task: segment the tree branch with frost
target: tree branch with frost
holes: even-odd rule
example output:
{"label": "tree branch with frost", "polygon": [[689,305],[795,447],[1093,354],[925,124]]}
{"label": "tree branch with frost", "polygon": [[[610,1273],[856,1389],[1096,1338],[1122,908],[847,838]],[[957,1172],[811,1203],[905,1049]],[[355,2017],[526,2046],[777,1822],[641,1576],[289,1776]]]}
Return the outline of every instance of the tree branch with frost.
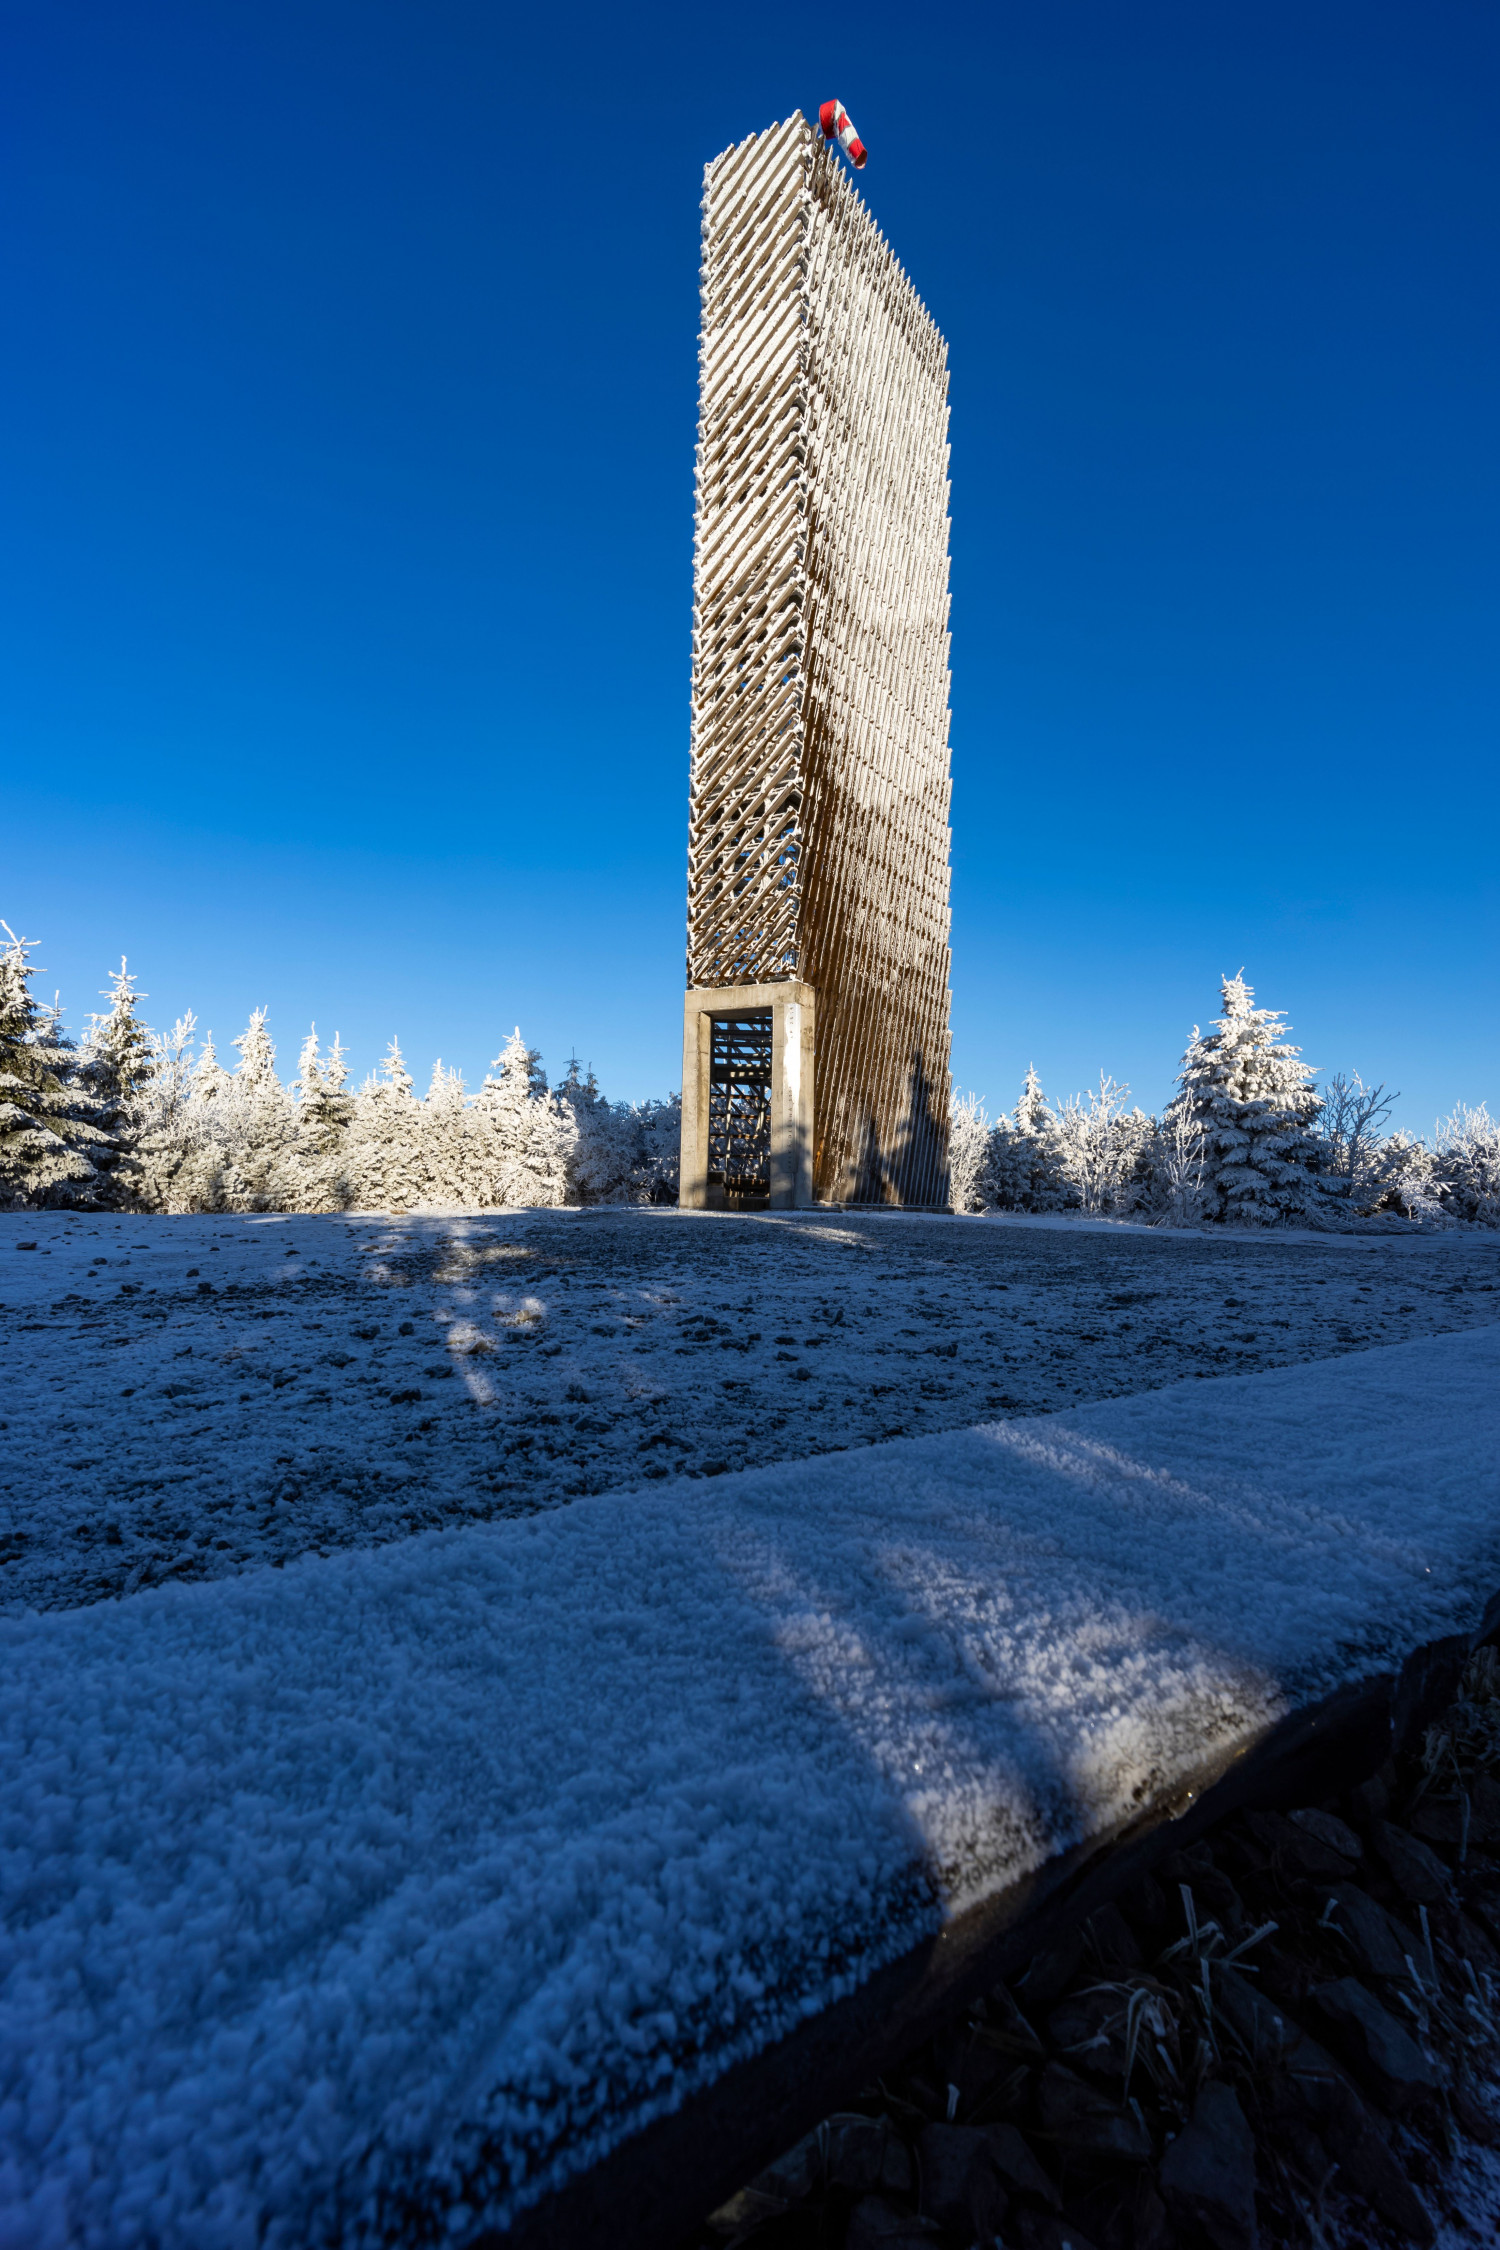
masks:
{"label": "tree branch with frost", "polygon": [[1330,1173],[1349,1182],[1350,1201],[1359,1204],[1361,1188],[1374,1177],[1378,1153],[1383,1137],[1379,1128],[1388,1119],[1399,1095],[1388,1095],[1384,1083],[1367,1087],[1357,1071],[1332,1075],[1322,1090],[1323,1109],[1319,1122],[1319,1135],[1327,1145]]}
{"label": "tree branch with frost", "polygon": [[977,1093],[960,1096],[955,1091],[950,1104],[949,1131],[949,1156],[950,1208],[959,1213],[979,1213],[985,1206],[982,1181],[991,1135],[990,1120]]}
{"label": "tree branch with frost", "polygon": [[1204,1217],[1208,1151],[1204,1129],[1188,1108],[1180,1103],[1170,1104],[1157,1129],[1152,1158],[1156,1192],[1156,1224],[1190,1227],[1198,1226]]}
{"label": "tree branch with frost", "polygon": [[1053,1130],[1063,1169],[1076,1189],[1083,1209],[1092,1215],[1119,1214],[1130,1202],[1129,1186],[1151,1131],[1150,1119],[1128,1108],[1130,1089],[1101,1070],[1098,1087],[1068,1100],[1057,1115]]}
{"label": "tree branch with frost", "polygon": [[1461,1219],[1491,1227],[1500,1225],[1500,1123],[1490,1117],[1486,1103],[1473,1107],[1460,1102],[1448,1118],[1436,1124],[1433,1173],[1439,1188],[1444,1209]]}

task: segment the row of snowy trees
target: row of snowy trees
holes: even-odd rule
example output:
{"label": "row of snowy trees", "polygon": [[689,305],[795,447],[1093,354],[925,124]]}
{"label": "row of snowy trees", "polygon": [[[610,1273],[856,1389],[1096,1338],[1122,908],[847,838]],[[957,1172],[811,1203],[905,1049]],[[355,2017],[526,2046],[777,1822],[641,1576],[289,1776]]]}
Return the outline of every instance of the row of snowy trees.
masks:
{"label": "row of snowy trees", "polygon": [[992,1125],[976,1096],[954,1102],[951,1137],[952,1202],[956,1210],[1072,1211],[1170,1224],[1337,1224],[1389,1215],[1410,1220],[1500,1226],[1500,1128],[1484,1108],[1457,1108],[1428,1142],[1403,1131],[1385,1132],[1395,1097],[1353,1075],[1336,1075],[1320,1092],[1278,1012],[1257,1007],[1243,974],[1222,980],[1222,1014],[1205,1034],[1195,1027],[1178,1075],[1176,1096],[1159,1119],[1128,1105],[1130,1091],[1102,1074],[1098,1089],[1053,1108],[1031,1070],[1014,1112]]}
{"label": "row of snowy trees", "polygon": [[[188,1015],[162,1036],[142,1021],[139,996],[123,964],[80,1044],[33,994],[32,947],[0,929],[0,1207],[67,1205],[169,1211],[473,1208],[608,1202],[676,1202],[681,1100],[612,1104],[574,1061],[555,1091],[516,1030],[474,1096],[440,1061],[420,1098],[394,1040],[379,1072],[353,1092],[339,1041],[325,1054],[309,1032],[293,1083],[282,1083],[263,1009],[233,1043],[237,1061],[228,1069]],[[1317,1088],[1278,1011],[1257,1008],[1242,975],[1222,980],[1222,1014],[1205,1034],[1194,1027],[1173,1100],[1159,1119],[1144,1114],[1112,1079],[1054,1108],[1031,1071],[1014,1112],[992,1124],[975,1097],[955,1101],[951,1121],[951,1201],[956,1210],[1070,1211],[1175,1224],[1345,1223],[1382,1216],[1500,1226],[1500,1129],[1484,1109],[1458,1108],[1429,1141],[1386,1128],[1394,1098],[1350,1075]]]}
{"label": "row of snowy trees", "polygon": [[235,1067],[223,1067],[210,1037],[199,1043],[191,1014],[162,1036],[148,1026],[124,962],[80,1044],[64,1032],[59,1006],[43,1007],[32,992],[31,946],[0,924],[7,941],[0,951],[0,1207],[69,1205],[168,1212],[502,1207],[539,1204],[676,1201],[681,1102],[611,1103],[574,1061],[555,1092],[517,1030],[474,1095],[439,1061],[424,1099],[419,1097],[394,1040],[379,1073],[352,1092],[338,1040],[325,1055],[314,1030],[303,1044],[296,1081],[282,1083],[263,1008],[234,1043]]}

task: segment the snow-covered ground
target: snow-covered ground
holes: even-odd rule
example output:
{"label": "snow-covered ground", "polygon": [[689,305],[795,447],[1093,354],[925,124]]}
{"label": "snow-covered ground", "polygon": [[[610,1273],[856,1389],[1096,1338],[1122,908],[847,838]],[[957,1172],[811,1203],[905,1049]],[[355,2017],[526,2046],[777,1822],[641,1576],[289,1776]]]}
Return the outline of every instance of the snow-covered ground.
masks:
{"label": "snow-covered ground", "polygon": [[1475,2250],[1475,2246],[1491,2246],[1500,2241],[1500,2150],[1471,2143],[1463,2144],[1457,2156],[1447,2163],[1444,2200],[1453,2214],[1438,2224],[1435,2250]]}
{"label": "snow-covered ground", "polygon": [[1500,1237],[1474,1234],[1408,1239],[1175,1235],[1068,1220],[1010,1223],[882,1213],[732,1216],[610,1209],[422,1219],[0,1216],[0,1314],[7,1327],[0,1415],[0,1609],[51,1607],[406,1537],[416,1530],[539,1512],[583,1495],[729,1471],[1127,1394],[1192,1376],[1269,1369],[1500,1318]]}
{"label": "snow-covered ground", "polygon": [[[597,1497],[515,1519],[0,1623],[0,2197],[9,2245],[232,2249],[405,2239],[465,2242],[977,1900],[1069,1845],[1163,1799],[1288,1710],[1447,1632],[1473,1632],[1500,1577],[1500,1326],[1255,1375],[1185,1384],[1044,1417]],[[380,1302],[384,1327],[428,1289],[454,1321],[488,1315],[494,1283],[466,1309],[436,1275]],[[190,1281],[154,1248],[130,1269],[172,1304]],[[307,1279],[256,1284],[300,1320]],[[290,1224],[280,1240],[307,1261],[331,1238]],[[705,1419],[721,1395],[695,1383]]]}

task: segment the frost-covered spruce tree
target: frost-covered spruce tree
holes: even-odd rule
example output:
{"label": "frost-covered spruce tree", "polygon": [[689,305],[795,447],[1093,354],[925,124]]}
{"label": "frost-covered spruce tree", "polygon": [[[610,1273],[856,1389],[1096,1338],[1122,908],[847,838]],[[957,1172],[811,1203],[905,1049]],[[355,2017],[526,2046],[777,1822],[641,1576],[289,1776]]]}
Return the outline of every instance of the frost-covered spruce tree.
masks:
{"label": "frost-covered spruce tree", "polygon": [[294,1098],[296,1106],[294,1141],[285,1161],[286,1179],[298,1210],[321,1211],[344,1208],[350,1198],[344,1163],[344,1146],[354,1104],[345,1089],[348,1076],[347,1060],[337,1033],[326,1061],[322,1058],[315,1024],[302,1044]]}
{"label": "frost-covered spruce tree", "polygon": [[423,1105],[414,1098],[413,1082],[396,1039],[392,1039],[378,1075],[368,1078],[356,1096],[344,1151],[350,1194],[359,1208],[391,1212],[410,1211],[433,1199],[425,1146]]}
{"label": "frost-covered spruce tree", "polygon": [[1023,1088],[1013,1113],[1014,1128],[1017,1132],[1039,1139],[1043,1139],[1055,1124],[1054,1114],[1047,1102],[1033,1063],[1029,1063]]}
{"label": "frost-covered spruce tree", "polygon": [[978,1190],[986,1206],[1032,1212],[1052,1212],[1076,1206],[1078,1197],[1062,1166],[1056,1117],[1048,1104],[1033,1066],[1029,1065],[1022,1093],[1010,1118],[1002,1117],[993,1129]]}
{"label": "frost-covered spruce tree", "polygon": [[77,1074],[93,1105],[93,1121],[107,1139],[96,1160],[105,1176],[102,1198],[118,1208],[139,1202],[141,1181],[139,1146],[146,1096],[156,1065],[151,1032],[139,1015],[140,994],[123,956],[118,972],[110,972],[107,1012],[93,1015],[79,1055]]}
{"label": "frost-covered spruce tree", "polygon": [[482,1154],[466,1102],[464,1079],[456,1069],[445,1068],[440,1058],[436,1061],[422,1111],[422,1139],[430,1202],[469,1208],[483,1201],[484,1187]]}
{"label": "frost-covered spruce tree", "polygon": [[211,1030],[189,1068],[184,1053],[179,1062],[186,1080],[180,1112],[173,1117],[161,1116],[157,1127],[162,1143],[157,1166],[158,1192],[168,1198],[165,1207],[175,1211],[217,1211],[233,1207],[226,1196],[226,1169],[235,1137],[234,1078],[221,1066]]}
{"label": "frost-covered spruce tree", "polygon": [[296,1094],[298,1135],[308,1148],[322,1156],[337,1151],[352,1114],[353,1099],[345,1090],[349,1073],[345,1051],[337,1034],[326,1060],[322,1060],[316,1026],[312,1026],[301,1050]]}
{"label": "frost-covered spruce tree", "polygon": [[572,1107],[548,1094],[538,1051],[528,1048],[517,1028],[496,1058],[476,1098],[472,1114],[483,1167],[487,1206],[562,1205],[568,1198],[569,1173],[578,1141],[578,1126]]}
{"label": "frost-covered spruce tree", "polygon": [[204,1104],[214,1101],[229,1090],[232,1075],[225,1070],[219,1061],[211,1030],[204,1041],[193,1069],[189,1097],[193,1102]]}
{"label": "frost-covered spruce tree", "polygon": [[681,1093],[661,1099],[649,1099],[634,1106],[640,1132],[639,1152],[631,1170],[631,1201],[643,1204],[676,1204],[680,1193]]}
{"label": "frost-covered spruce tree", "polygon": [[600,1091],[591,1066],[585,1074],[574,1055],[558,1089],[557,1100],[571,1115],[576,1132],[569,1161],[568,1200],[586,1204],[635,1201],[635,1173],[643,1152],[641,1119],[629,1103],[610,1103]]}
{"label": "frost-covered spruce tree", "polygon": [[280,1210],[298,1207],[294,1109],[287,1091],[275,1073],[275,1048],[267,1028],[267,1009],[254,1009],[245,1032],[232,1042],[239,1054],[239,1065],[213,1101],[207,1120],[221,1160],[220,1207],[237,1211]]}
{"label": "frost-covered spruce tree", "polygon": [[183,1212],[201,1207],[194,1198],[191,1160],[193,1145],[190,1103],[195,1074],[191,1058],[196,1022],[191,1011],[176,1021],[169,1034],[150,1033],[151,1072],[135,1104],[136,1193],[141,1204],[152,1211]]}
{"label": "frost-covered spruce tree", "polygon": [[1196,1025],[1178,1077],[1179,1093],[1169,1110],[1200,1130],[1203,1139],[1205,1217],[1249,1225],[1284,1223],[1305,1215],[1315,1196],[1318,1153],[1313,1132],[1321,1105],[1299,1048],[1287,1041],[1281,1012],[1257,1008],[1242,972],[1221,982],[1223,1013],[1206,1035]]}
{"label": "frost-covered spruce tree", "polygon": [[6,943],[0,951],[0,1206],[34,1208],[95,1201],[103,1183],[97,1159],[109,1151],[108,1137],[88,1116],[92,1105],[75,1082],[76,1054],[62,1027],[60,1009],[42,1010],[30,989],[36,970],[28,957],[35,943],[19,938],[2,922]]}

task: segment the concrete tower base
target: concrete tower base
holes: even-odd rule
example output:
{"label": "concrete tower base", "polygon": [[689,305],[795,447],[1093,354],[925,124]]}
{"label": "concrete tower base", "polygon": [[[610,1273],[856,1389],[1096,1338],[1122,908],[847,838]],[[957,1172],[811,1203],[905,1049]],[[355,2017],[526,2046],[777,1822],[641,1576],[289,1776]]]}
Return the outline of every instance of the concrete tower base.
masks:
{"label": "concrete tower base", "polygon": [[[811,985],[791,980],[768,984],[689,989],[685,996],[680,1208],[735,1207],[789,1209],[810,1206],[813,1201],[816,993]],[[710,1131],[713,1108],[714,1020],[769,1017],[770,1067],[767,1193],[740,1197],[711,1175]]]}

